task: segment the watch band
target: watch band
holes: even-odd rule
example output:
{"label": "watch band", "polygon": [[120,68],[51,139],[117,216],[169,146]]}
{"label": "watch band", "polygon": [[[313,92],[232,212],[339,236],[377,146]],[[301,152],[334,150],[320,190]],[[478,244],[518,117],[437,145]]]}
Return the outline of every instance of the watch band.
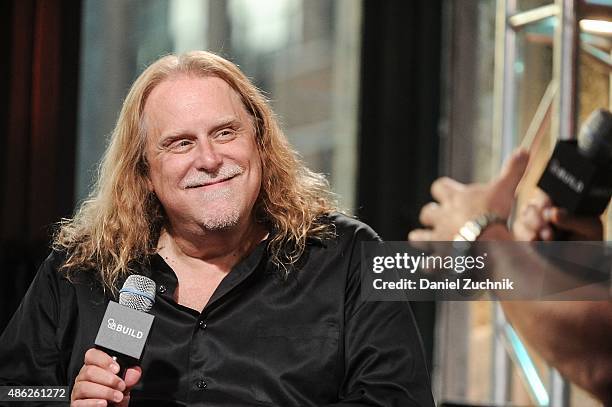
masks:
{"label": "watch band", "polygon": [[468,221],[461,227],[456,235],[455,235],[453,240],[457,242],[472,242],[476,241],[486,228],[493,224],[499,223],[500,224],[506,225],[507,220],[494,213],[487,213],[480,215],[474,219]]}

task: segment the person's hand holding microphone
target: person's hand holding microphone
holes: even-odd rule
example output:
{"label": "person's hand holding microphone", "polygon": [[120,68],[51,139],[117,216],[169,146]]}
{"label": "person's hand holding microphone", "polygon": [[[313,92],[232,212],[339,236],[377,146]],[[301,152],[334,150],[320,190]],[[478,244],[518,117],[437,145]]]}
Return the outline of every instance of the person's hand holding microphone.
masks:
{"label": "person's hand holding microphone", "polygon": [[113,360],[111,356],[99,349],[91,348],[85,354],[84,364],[76,378],[75,382],[71,395],[71,407],[97,407],[110,405],[110,403],[117,403],[116,405],[122,407],[128,406],[130,397],[130,389],[137,384],[141,377],[142,372],[139,366],[127,368],[124,380],[117,375],[121,367]]}
{"label": "person's hand holding microphone", "polygon": [[84,357],[84,364],[75,380],[71,395],[71,407],[88,407],[114,405],[121,407],[129,406],[130,390],[141,380],[142,370],[138,365],[141,357],[154,319],[153,315],[148,314],[155,301],[156,284],[150,278],[140,275],[129,275],[119,293],[119,304],[113,301],[109,302],[95,341],[96,347],[88,350]]}

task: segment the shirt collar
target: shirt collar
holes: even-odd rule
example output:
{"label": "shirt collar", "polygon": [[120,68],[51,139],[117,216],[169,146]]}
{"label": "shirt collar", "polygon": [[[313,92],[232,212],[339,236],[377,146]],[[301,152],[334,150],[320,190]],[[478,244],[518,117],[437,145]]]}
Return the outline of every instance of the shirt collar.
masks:
{"label": "shirt collar", "polygon": [[[205,308],[208,309],[218,300],[232,290],[253,273],[267,256],[266,251],[268,243],[272,234],[268,238],[258,244],[253,251],[233,267],[231,271],[225,276],[213,294]],[[157,295],[161,295],[173,299],[178,283],[178,279],[174,271],[157,252],[149,257],[150,270],[149,275],[155,282],[157,287]]]}

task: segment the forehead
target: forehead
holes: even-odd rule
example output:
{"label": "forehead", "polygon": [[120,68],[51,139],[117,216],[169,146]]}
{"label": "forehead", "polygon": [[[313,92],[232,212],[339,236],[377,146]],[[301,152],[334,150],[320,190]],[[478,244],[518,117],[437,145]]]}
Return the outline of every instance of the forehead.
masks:
{"label": "forehead", "polygon": [[223,116],[233,116],[240,120],[247,120],[249,116],[239,95],[229,84],[222,79],[214,76],[206,77],[201,77],[190,75],[177,75],[163,81],[153,89],[147,99],[143,112],[146,123],[160,130],[169,125],[174,125],[178,121],[187,126],[191,122],[205,122]]}

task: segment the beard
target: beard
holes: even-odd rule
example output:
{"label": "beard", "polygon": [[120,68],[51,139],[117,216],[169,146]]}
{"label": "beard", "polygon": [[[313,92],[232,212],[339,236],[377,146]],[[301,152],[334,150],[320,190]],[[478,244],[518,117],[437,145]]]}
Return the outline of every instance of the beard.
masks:
{"label": "beard", "polygon": [[[198,199],[202,203],[204,207],[199,217],[199,222],[201,227],[206,230],[215,231],[226,229],[236,226],[240,219],[240,210],[237,197],[239,194],[234,190],[235,186],[231,185],[226,187],[214,189],[210,191],[204,190],[199,192]],[[223,167],[214,174],[204,172],[200,172],[189,178],[184,181],[184,185],[191,187],[201,185],[211,181],[235,177],[240,175],[244,172],[244,168],[236,164],[231,164]]]}
{"label": "beard", "polygon": [[221,216],[206,216],[201,225],[205,229],[209,231],[218,231],[228,229],[237,226],[239,219],[237,210],[236,212],[226,213]]}
{"label": "beard", "polygon": [[236,199],[231,187],[227,187],[211,191],[203,192],[200,198],[204,202],[205,208],[202,212],[199,222],[201,227],[206,230],[213,231],[217,231],[227,229],[236,226],[240,219],[240,210]]}

